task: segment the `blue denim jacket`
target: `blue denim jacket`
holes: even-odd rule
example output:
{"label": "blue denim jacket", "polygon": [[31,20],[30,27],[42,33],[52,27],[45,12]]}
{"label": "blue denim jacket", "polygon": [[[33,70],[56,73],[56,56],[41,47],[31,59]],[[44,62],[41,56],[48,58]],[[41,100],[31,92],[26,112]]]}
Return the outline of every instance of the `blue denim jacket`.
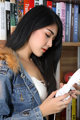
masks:
{"label": "blue denim jacket", "polygon": [[[0,53],[0,57],[3,57],[1,58],[0,59],[0,120],[45,120],[45,118],[43,118],[42,114],[38,106],[42,103],[41,102],[38,92],[35,87],[31,80],[30,76],[28,74],[24,69],[20,63],[20,68],[17,72],[13,72],[15,71],[9,67],[8,59],[6,62],[6,59],[2,59],[4,58],[4,54]],[[3,52],[6,54],[8,53]]]}

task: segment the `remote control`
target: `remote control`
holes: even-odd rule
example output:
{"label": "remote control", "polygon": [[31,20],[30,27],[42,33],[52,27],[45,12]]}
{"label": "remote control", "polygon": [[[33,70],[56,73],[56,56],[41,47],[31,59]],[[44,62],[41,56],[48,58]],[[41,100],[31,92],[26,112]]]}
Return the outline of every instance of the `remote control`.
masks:
{"label": "remote control", "polygon": [[[71,90],[75,89],[73,86],[75,83],[79,85],[80,85],[80,69],[78,69],[70,78],[68,82],[66,83],[68,84],[66,84],[61,88],[57,91],[56,96],[57,97],[65,94],[66,93],[67,93]],[[71,96],[69,96],[65,99],[67,99]]]}

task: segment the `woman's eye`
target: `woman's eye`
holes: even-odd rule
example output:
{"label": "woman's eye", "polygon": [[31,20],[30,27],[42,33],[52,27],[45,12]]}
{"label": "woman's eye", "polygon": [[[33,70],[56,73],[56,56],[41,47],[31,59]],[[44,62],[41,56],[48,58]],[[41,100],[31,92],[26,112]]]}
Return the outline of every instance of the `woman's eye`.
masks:
{"label": "woman's eye", "polygon": [[47,37],[50,38],[50,35],[46,34]]}

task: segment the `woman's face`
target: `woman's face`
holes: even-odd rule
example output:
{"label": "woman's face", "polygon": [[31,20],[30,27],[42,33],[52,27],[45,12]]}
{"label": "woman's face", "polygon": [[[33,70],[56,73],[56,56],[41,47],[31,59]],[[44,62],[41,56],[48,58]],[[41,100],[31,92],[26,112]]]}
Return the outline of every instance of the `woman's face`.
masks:
{"label": "woman's face", "polygon": [[48,49],[48,48],[52,47],[52,43],[56,36],[58,31],[58,28],[56,24],[55,24],[48,26],[40,29],[33,32],[32,33],[29,39],[29,40],[28,44],[33,54],[34,54],[39,57],[43,55],[43,53],[45,53]]}

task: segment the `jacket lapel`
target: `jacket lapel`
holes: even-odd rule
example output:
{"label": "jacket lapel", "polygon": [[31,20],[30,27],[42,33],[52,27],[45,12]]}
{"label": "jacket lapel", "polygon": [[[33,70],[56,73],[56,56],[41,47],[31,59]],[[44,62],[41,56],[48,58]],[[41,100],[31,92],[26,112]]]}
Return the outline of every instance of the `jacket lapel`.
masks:
{"label": "jacket lapel", "polygon": [[31,78],[28,74],[24,69],[21,63],[20,62],[21,71],[20,69],[21,73],[21,76],[26,86],[34,98],[38,105],[42,104],[41,103],[40,97],[36,88],[34,84],[33,83]]}

